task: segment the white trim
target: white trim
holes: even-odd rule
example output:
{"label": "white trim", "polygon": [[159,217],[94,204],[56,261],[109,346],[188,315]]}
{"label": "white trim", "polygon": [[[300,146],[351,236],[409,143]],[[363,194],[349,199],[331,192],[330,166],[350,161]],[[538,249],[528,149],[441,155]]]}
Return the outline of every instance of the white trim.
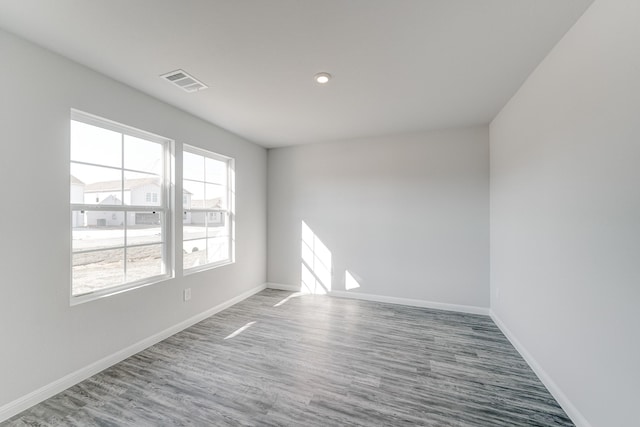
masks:
{"label": "white trim", "polygon": [[[224,266],[234,264],[234,261],[229,260],[225,260],[209,263],[198,266],[186,268],[183,267],[183,275],[186,276],[194,274],[208,270],[213,269]],[[201,239],[195,239],[191,240],[183,240],[183,244],[188,241],[203,240]]]}
{"label": "white trim", "polygon": [[298,292],[302,291],[300,286],[285,284],[271,282],[267,282],[265,286],[269,289],[281,290],[294,292]]}
{"label": "white trim", "polygon": [[[188,213],[225,213],[226,225],[229,231],[228,236],[218,236],[228,238],[227,252],[228,256],[226,259],[215,262],[209,262],[200,266],[192,267],[185,267],[183,258],[183,270],[184,274],[190,274],[235,263],[235,216],[234,212],[235,182],[231,175],[235,173],[235,160],[234,158],[183,143],[182,150],[183,175],[182,178],[182,215]],[[226,182],[224,186],[226,189],[226,208],[198,208],[184,207],[185,188],[184,186],[185,182],[189,182],[203,184],[205,191],[205,200],[207,197],[207,185],[213,185],[220,186],[220,184],[212,181],[207,181],[206,162],[207,159],[218,161],[226,164]],[[192,179],[184,177],[184,165],[186,152],[202,158],[204,175],[201,179]],[[185,224],[183,219],[182,223],[183,237],[182,243],[183,247],[186,242],[203,239],[184,239],[184,232]],[[209,246],[209,238],[208,231],[205,237],[207,250]],[[208,215],[205,215],[205,228],[208,230]]]}
{"label": "white trim", "polygon": [[[70,203],[70,219],[75,211],[113,211],[122,212],[124,216],[123,230],[124,234],[123,245],[112,249],[120,249],[124,252],[123,275],[124,282],[117,285],[78,295],[74,294],[73,267],[73,261],[74,255],[90,252],[89,251],[73,251],[73,233],[70,233],[71,249],[69,267],[70,280],[69,289],[70,306],[81,304],[145,286],[154,284],[172,278],[175,270],[174,261],[172,213],[173,202],[172,161],[175,152],[175,141],[171,139],[88,113],[71,108],[70,113],[70,125],[75,121],[102,129],[106,129],[120,134],[120,145],[121,153],[120,166],[110,166],[77,161],[69,157],[69,165],[80,164],[101,167],[106,167],[120,172],[121,184],[119,192],[122,200],[122,205],[101,206],[93,203]],[[162,274],[127,283],[127,249],[135,246],[127,244],[128,223],[130,214],[142,212],[158,211],[163,217],[160,225],[162,238],[160,242],[145,244],[140,246],[162,245]],[[125,167],[125,139],[127,135],[155,143],[160,145],[162,149],[162,171],[157,175],[150,172],[131,169]],[[160,186],[162,193],[161,204],[154,206],[138,206],[124,203],[125,185],[125,172],[143,173],[162,178]],[[91,252],[96,252],[109,249],[101,248]]]}
{"label": "white trim", "polygon": [[422,300],[402,298],[377,295],[343,291],[330,291],[329,295],[334,297],[355,299],[404,305],[450,311],[483,315],[489,315],[489,309],[482,307],[445,303]]}
{"label": "white trim", "polygon": [[564,393],[560,388],[551,378],[531,354],[507,327],[494,311],[490,310],[489,315],[494,322],[531,368],[543,384],[574,423],[578,427],[593,427]]}
{"label": "white trim", "polygon": [[146,278],[136,281],[83,294],[77,295],[72,295],[70,302],[71,307],[79,305],[88,302],[134,290],[159,283],[174,278],[168,274],[160,275]]}
{"label": "white trim", "polygon": [[99,127],[119,133],[138,138],[147,139],[153,142],[164,144],[173,141],[169,138],[124,124],[96,115],[72,108],[70,110],[70,119],[79,122],[90,125]]}
{"label": "white trim", "polygon": [[[334,297],[355,299],[403,305],[442,310],[483,315],[489,315],[489,309],[482,307],[453,304],[403,298],[352,292],[344,291],[329,291],[328,295]],[[295,292],[301,292],[301,286],[271,282],[266,282],[266,288]]]}
{"label": "white trim", "polygon": [[[217,160],[229,163],[229,162],[235,159],[229,156],[224,155],[185,143],[183,143],[183,152],[188,152],[199,156],[208,157]],[[193,181],[201,182],[197,180]],[[203,178],[203,182],[205,182]]]}
{"label": "white trim", "polygon": [[262,284],[218,305],[151,336],[65,376],[17,399],[5,405],[0,408],[0,422],[4,421],[25,410],[110,367],[135,354],[227,308],[265,289],[267,284]]}

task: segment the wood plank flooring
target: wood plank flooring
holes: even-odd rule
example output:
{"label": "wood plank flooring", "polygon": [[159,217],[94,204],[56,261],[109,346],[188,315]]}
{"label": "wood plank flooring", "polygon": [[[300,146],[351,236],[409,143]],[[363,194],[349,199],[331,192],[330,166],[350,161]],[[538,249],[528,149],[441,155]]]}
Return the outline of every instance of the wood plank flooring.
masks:
{"label": "wood plank flooring", "polygon": [[6,421],[2,426],[412,426],[569,426],[573,424],[521,357],[488,317],[396,305],[309,295],[297,296],[290,292],[266,290],[118,364]]}

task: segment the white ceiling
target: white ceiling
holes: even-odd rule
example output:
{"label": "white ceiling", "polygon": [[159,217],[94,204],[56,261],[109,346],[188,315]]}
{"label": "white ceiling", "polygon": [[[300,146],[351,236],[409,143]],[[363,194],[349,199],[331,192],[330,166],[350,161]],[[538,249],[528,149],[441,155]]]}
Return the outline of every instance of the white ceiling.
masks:
{"label": "white ceiling", "polygon": [[[488,123],[593,0],[134,0],[1,0],[0,5],[0,27],[14,33],[266,147],[273,147]],[[157,76],[181,67],[211,87],[198,93],[185,93]],[[321,70],[335,75],[327,86],[316,85],[311,77]]]}

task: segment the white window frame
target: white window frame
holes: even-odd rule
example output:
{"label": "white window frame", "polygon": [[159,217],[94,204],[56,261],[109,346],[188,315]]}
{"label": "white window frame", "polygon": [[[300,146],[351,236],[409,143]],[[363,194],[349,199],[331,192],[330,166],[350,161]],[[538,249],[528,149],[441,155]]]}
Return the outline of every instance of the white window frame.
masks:
{"label": "white window frame", "polygon": [[[183,174],[182,189],[183,191],[182,196],[183,202],[182,206],[183,218],[187,213],[200,212],[205,213],[205,220],[208,220],[208,213],[217,212],[221,212],[226,215],[229,228],[228,258],[224,260],[212,262],[197,266],[185,268],[183,263],[183,274],[187,275],[235,263],[235,159],[224,155],[183,143],[182,153],[188,152],[197,155],[224,162],[227,164],[227,198],[226,209],[205,209],[207,208],[188,209],[184,206],[184,202],[186,195],[184,191],[184,161],[181,167]],[[187,239],[182,238],[181,249],[186,241],[190,241],[201,240],[201,238]],[[183,231],[186,224],[182,223]]]}
{"label": "white window frame", "polygon": [[[70,282],[69,292],[71,305],[79,304],[157,283],[174,277],[173,225],[171,179],[172,175],[171,162],[173,155],[175,144],[173,140],[78,110],[71,109],[70,121],[76,121],[122,134],[122,145],[126,135],[147,140],[161,144],[163,148],[163,160],[161,189],[162,193],[161,204],[156,206],[126,204],[116,205],[106,205],[70,203],[70,219],[74,211],[105,211],[124,212],[124,240],[122,246],[108,249],[123,249],[125,254],[124,265],[126,279],[126,248],[153,245],[151,244],[127,245],[127,223],[128,213],[145,212],[162,212],[161,230],[162,240],[162,274],[152,276],[142,279],[113,286],[92,292],[78,295],[73,295],[73,254],[77,253],[102,251],[106,249],[95,249],[73,252],[73,233],[70,231],[70,260],[69,264]],[[123,148],[122,153],[123,159],[120,167],[109,167],[122,173],[122,194],[124,194],[124,172],[141,172],[125,168],[124,158],[125,153]],[[104,165],[73,161],[69,157],[69,164],[82,164],[91,166],[108,167]]]}

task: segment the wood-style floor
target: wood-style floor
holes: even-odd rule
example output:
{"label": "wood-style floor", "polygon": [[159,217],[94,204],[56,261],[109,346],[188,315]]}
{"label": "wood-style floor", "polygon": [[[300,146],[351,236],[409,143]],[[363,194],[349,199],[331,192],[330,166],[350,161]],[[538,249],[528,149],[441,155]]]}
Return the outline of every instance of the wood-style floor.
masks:
{"label": "wood-style floor", "polygon": [[179,425],[204,426],[568,426],[573,424],[517,352],[488,317],[370,302],[309,295],[297,296],[289,292],[265,290],[37,405],[2,424],[10,426],[166,426]]}

